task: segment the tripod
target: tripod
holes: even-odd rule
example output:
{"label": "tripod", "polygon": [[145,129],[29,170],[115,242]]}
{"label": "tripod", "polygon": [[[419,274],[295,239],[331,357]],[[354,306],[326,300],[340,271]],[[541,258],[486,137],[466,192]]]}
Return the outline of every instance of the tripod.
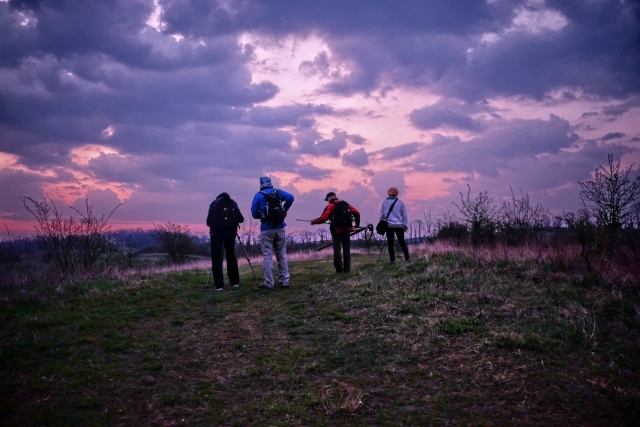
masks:
{"label": "tripod", "polygon": [[260,283],[254,270],[251,264],[250,259],[242,242],[239,236],[236,233],[236,237],[237,237],[244,254],[247,260],[251,270],[253,274],[257,284],[259,285]]}

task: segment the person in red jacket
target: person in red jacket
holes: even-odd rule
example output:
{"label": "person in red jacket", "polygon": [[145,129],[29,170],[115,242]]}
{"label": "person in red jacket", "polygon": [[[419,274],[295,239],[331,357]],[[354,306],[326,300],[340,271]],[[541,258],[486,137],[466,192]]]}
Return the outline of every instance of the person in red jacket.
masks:
{"label": "person in red jacket", "polygon": [[[328,192],[324,200],[329,203],[325,208],[321,216],[311,221],[312,225],[324,223],[329,220],[333,247],[334,265],[337,273],[349,273],[351,267],[350,244],[350,234],[360,223],[360,214],[357,209],[345,201],[339,200],[335,192]],[[341,253],[342,252],[344,256],[344,261]]]}

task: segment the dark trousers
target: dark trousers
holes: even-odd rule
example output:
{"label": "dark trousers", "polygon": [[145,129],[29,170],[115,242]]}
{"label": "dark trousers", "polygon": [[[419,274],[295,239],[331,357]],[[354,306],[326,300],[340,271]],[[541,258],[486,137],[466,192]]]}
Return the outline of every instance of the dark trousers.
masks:
{"label": "dark trousers", "polygon": [[238,264],[235,252],[235,241],[236,235],[235,230],[215,233],[211,236],[211,247],[212,269],[213,281],[216,288],[221,288],[224,286],[223,271],[223,251],[226,256],[227,270],[227,274],[231,285],[239,284],[239,275]]}
{"label": "dark trousers", "polygon": [[405,260],[408,261],[409,259],[409,253],[407,245],[404,239],[404,228],[388,228],[386,234],[387,242],[388,246],[388,250],[391,262],[395,262],[395,246],[394,237],[397,237],[398,242],[403,252]]}
{"label": "dark trousers", "polygon": [[[350,235],[349,231],[344,233],[340,233],[338,234],[332,233],[332,241],[334,261],[334,265],[337,272],[350,272],[351,261],[350,250]],[[341,252],[343,252],[344,258],[344,264],[343,259]]]}

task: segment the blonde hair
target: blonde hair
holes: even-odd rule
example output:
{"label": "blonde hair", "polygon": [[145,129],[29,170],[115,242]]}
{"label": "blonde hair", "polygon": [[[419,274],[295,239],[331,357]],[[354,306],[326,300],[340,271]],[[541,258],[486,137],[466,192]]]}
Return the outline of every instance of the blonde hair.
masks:
{"label": "blonde hair", "polygon": [[389,196],[397,196],[399,194],[399,190],[395,187],[390,187],[387,192]]}

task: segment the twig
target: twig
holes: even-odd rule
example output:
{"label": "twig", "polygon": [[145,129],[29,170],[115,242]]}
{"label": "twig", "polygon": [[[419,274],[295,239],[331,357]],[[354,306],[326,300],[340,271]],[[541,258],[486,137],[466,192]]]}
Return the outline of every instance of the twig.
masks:
{"label": "twig", "polygon": [[473,314],[468,311],[461,308],[453,304],[443,301],[438,298],[432,297],[426,297],[426,298],[434,300],[461,312],[465,313],[466,314]]}

